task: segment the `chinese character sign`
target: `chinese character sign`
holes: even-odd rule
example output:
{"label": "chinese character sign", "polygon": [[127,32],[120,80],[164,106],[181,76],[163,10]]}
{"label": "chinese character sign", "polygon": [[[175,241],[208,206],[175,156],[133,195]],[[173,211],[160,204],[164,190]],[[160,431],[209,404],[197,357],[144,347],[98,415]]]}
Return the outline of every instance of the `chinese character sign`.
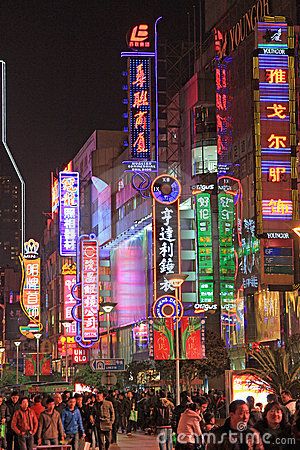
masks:
{"label": "chinese character sign", "polygon": [[79,227],[79,172],[59,172],[59,190],[60,218],[59,222],[60,232],[60,256],[76,256],[76,242],[78,237]]}
{"label": "chinese character sign", "polygon": [[197,317],[183,317],[181,320],[181,359],[203,359],[205,356],[205,319],[201,319]]}
{"label": "chinese character sign", "polygon": [[212,233],[211,195],[210,193],[198,193],[195,197],[197,228],[197,245],[198,269],[199,303],[213,303],[214,301],[213,264]]}
{"label": "chinese character sign", "polygon": [[174,294],[174,289],[165,276],[169,274],[178,273],[179,271],[179,256],[180,236],[178,222],[179,224],[179,202],[178,199],[175,203],[169,204],[162,204],[154,200],[154,258],[155,262],[154,275],[154,294],[155,300],[161,296],[168,294]]}
{"label": "chinese character sign", "polygon": [[254,76],[256,87],[254,94],[255,106],[255,113],[254,118],[255,126],[256,162],[256,196],[257,218],[257,230],[259,234],[270,231],[278,231],[285,228],[285,222],[297,217],[297,190],[293,190],[293,186],[296,186],[296,166],[295,104],[294,95],[295,84],[294,65],[294,59],[292,55],[293,29],[283,22],[270,22],[266,23],[258,23],[256,36],[257,40],[257,48],[254,59]]}
{"label": "chinese character sign", "polygon": [[154,340],[154,360],[167,360],[174,359],[174,325],[173,318],[156,318],[153,320]]}
{"label": "chinese character sign", "polygon": [[228,162],[228,149],[232,142],[232,119],[230,111],[231,109],[231,98],[229,94],[229,73],[228,64],[231,60],[228,58],[221,61],[217,59],[216,70],[216,115],[217,137],[217,144],[218,162],[223,163]]}
{"label": "chinese character sign", "polygon": [[40,313],[41,313],[41,305],[40,288],[41,284],[40,279],[41,275],[40,266],[40,259],[38,256],[38,252],[39,244],[32,239],[24,244],[24,255],[20,255],[20,259],[22,268],[22,281],[20,297],[22,308],[29,320],[29,324],[26,326],[20,326],[20,330],[23,335],[29,338],[33,339],[34,337],[33,333],[40,331],[42,329]]}
{"label": "chinese character sign", "polygon": [[72,312],[73,307],[76,305],[76,301],[72,295],[71,291],[73,286],[76,284],[76,275],[66,274],[67,275],[62,275],[63,285],[64,310],[64,320],[74,320],[69,324],[64,326],[65,334],[69,336],[76,336],[76,321],[73,319]]}
{"label": "chinese character sign", "polygon": [[99,256],[98,241],[93,239],[83,239],[81,242],[81,278],[82,284],[81,288],[82,292],[82,327],[81,332],[83,341],[97,341],[99,337],[99,293],[98,270]]}
{"label": "chinese character sign", "polygon": [[128,115],[129,125],[129,134],[131,158],[138,159],[150,159],[151,143],[151,94],[150,71],[150,58],[139,58],[135,56],[128,58],[128,67],[129,111]]}

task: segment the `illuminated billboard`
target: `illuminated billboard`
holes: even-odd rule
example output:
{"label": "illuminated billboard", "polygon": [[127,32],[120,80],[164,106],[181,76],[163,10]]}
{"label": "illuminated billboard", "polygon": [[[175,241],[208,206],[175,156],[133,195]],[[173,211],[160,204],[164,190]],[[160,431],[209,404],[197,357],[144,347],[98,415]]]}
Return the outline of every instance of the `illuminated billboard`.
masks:
{"label": "illuminated billboard", "polygon": [[150,58],[134,57],[128,58],[129,94],[129,109],[128,113],[129,119],[129,131],[130,153],[133,159],[150,159],[151,143],[151,93],[150,70]]}
{"label": "illuminated billboard", "polygon": [[203,192],[196,194],[195,199],[196,212],[197,234],[197,246],[198,268],[198,286],[199,295],[198,304],[208,304],[212,305],[214,302],[214,292],[213,269],[213,259],[212,236],[212,222],[211,199],[211,194],[206,192]]}
{"label": "illuminated billboard", "polygon": [[81,329],[81,336],[83,341],[97,341],[99,338],[99,285],[98,267],[99,261],[99,250],[98,241],[94,239],[83,239],[81,242],[81,288],[82,299],[81,312],[82,316]]}
{"label": "illuminated billboard", "polygon": [[181,187],[177,179],[169,175],[165,174],[156,178],[153,182],[151,187],[151,191],[153,199],[153,229],[154,259],[154,301],[163,296],[173,294],[174,290],[166,276],[175,273],[180,273],[180,225],[179,202],[181,191]]}
{"label": "illuminated billboard", "polygon": [[22,277],[20,297],[20,302],[23,310],[29,320],[29,324],[26,326],[20,326],[20,332],[28,338],[32,339],[34,338],[34,334],[42,330],[41,317],[41,298],[40,294],[41,282],[41,271],[40,258],[38,257],[39,243],[31,239],[24,243],[24,255],[20,255],[20,259],[22,270]]}
{"label": "illuminated billboard", "polygon": [[[76,305],[76,301],[72,295],[72,288],[76,283],[76,265],[74,264],[70,266],[68,264],[64,264],[62,268],[62,273],[63,295],[63,320],[67,321],[71,321],[73,319],[72,314],[72,308]],[[69,324],[64,324],[64,334],[68,336],[76,336],[76,324],[75,320]]]}
{"label": "illuminated billboard", "polygon": [[76,246],[79,230],[79,172],[59,172],[59,228],[60,250],[60,256],[76,256]]}
{"label": "illuminated billboard", "polygon": [[275,18],[270,22],[259,22],[256,29],[256,50],[253,61],[253,73],[255,86],[254,95],[254,115],[256,158],[256,195],[257,229],[258,234],[286,229],[287,221],[298,218],[298,202],[296,156],[295,92],[294,53],[294,29],[290,27],[283,20],[276,22]]}

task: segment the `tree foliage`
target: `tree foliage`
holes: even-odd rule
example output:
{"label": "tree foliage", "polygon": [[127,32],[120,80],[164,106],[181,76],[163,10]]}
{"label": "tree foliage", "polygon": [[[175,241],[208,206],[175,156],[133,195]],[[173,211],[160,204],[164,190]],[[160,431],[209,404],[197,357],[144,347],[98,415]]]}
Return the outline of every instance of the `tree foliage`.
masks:
{"label": "tree foliage", "polygon": [[256,368],[247,368],[242,373],[254,375],[255,379],[254,383],[259,384],[261,379],[265,385],[269,385],[272,391],[279,395],[284,390],[289,390],[295,393],[300,391],[300,357],[297,348],[299,344],[295,337],[287,341],[285,347],[276,348],[272,348],[260,346],[259,348],[248,352],[249,356],[253,358],[257,366]]}

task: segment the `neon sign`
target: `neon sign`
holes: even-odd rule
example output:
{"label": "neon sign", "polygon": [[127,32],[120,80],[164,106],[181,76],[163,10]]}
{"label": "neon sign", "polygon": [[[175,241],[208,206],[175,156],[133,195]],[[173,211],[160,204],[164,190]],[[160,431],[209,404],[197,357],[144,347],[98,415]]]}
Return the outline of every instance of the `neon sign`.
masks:
{"label": "neon sign", "polygon": [[128,45],[132,48],[149,48],[150,46],[148,25],[146,24],[140,24],[133,27],[129,34],[130,35]]}
{"label": "neon sign", "polygon": [[[72,288],[76,283],[76,268],[74,273],[66,273],[62,275],[63,289],[64,320],[70,321],[73,319],[72,314],[72,308],[76,305],[76,301],[72,295]],[[76,336],[76,323],[74,320],[69,324],[64,326],[64,331],[67,336]]]}
{"label": "neon sign", "polygon": [[231,133],[231,127],[232,129],[230,110],[231,105],[231,101],[228,90],[228,80],[229,72],[228,67],[229,57],[228,59],[223,61],[217,61],[216,70],[216,115],[217,137],[217,152],[219,156],[218,160],[222,163],[224,160],[224,156],[227,152],[232,140]]}
{"label": "neon sign", "polygon": [[97,341],[99,338],[99,301],[98,272],[99,248],[97,240],[89,239],[88,240],[84,239],[82,242],[81,259],[82,257],[81,269],[82,283],[81,287],[82,293],[82,337],[83,341]]}
{"label": "neon sign", "polygon": [[197,244],[198,268],[199,304],[214,304],[213,262],[212,237],[212,223],[211,200],[211,193],[198,193],[195,197],[197,228]]}
{"label": "neon sign", "polygon": [[256,35],[257,41],[257,48],[254,58],[254,77],[257,88],[254,92],[255,110],[254,115],[256,155],[256,194],[257,228],[258,235],[268,232],[276,232],[286,228],[286,221],[298,218],[298,194],[296,187],[296,145],[295,122],[295,100],[294,57],[291,53],[294,33],[292,27],[288,27],[285,21],[276,22],[274,17],[271,22],[258,22]]}
{"label": "neon sign", "polygon": [[59,216],[60,242],[60,256],[76,256],[76,243],[79,231],[79,172],[59,172],[59,192],[60,212]]}
{"label": "neon sign", "polygon": [[40,288],[41,284],[40,279],[41,274],[40,267],[40,258],[38,257],[39,243],[38,243],[32,239],[24,243],[24,255],[19,256],[22,268],[22,278],[20,300],[21,305],[24,312],[31,322],[26,326],[20,326],[20,332],[29,339],[34,339],[34,334],[42,330],[41,317],[40,318],[41,309]]}

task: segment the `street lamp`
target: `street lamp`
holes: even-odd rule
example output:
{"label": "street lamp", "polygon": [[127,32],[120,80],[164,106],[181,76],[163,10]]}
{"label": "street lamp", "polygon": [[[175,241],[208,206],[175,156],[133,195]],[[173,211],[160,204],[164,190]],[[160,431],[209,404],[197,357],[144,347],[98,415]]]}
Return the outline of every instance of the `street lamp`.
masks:
{"label": "street lamp", "polygon": [[3,353],[5,352],[5,348],[4,347],[0,347],[1,361],[1,381],[3,377]]}
{"label": "street lamp", "polygon": [[[65,346],[66,352],[65,370],[65,380],[68,384],[68,368],[69,370],[68,361],[68,336],[66,336]],[[65,319],[60,321],[63,326],[65,329],[69,327],[73,322],[73,319]]]}
{"label": "street lamp", "polygon": [[18,386],[19,382],[19,347],[21,344],[21,342],[19,341],[14,341],[14,345],[15,345],[17,350],[16,363],[16,383]]}
{"label": "street lamp", "polygon": [[42,333],[35,333],[34,336],[37,342],[37,360],[36,358],[37,364],[37,382],[41,381],[40,380],[40,353],[39,355],[40,349],[39,343],[41,336],[42,338]]}
{"label": "street lamp", "polygon": [[178,303],[180,299],[180,288],[184,281],[187,279],[188,275],[180,273],[178,274],[168,274],[164,276],[170,283],[173,288],[175,288],[176,306],[176,313],[175,334],[175,338],[176,352],[175,356],[176,366],[176,406],[180,404],[180,365],[179,342],[179,318],[178,313],[179,307]]}
{"label": "street lamp", "polygon": [[110,314],[112,311],[117,305],[117,303],[111,302],[105,302],[105,303],[101,305],[104,312],[106,313],[107,317],[107,357],[109,358],[111,357],[110,346]]}

